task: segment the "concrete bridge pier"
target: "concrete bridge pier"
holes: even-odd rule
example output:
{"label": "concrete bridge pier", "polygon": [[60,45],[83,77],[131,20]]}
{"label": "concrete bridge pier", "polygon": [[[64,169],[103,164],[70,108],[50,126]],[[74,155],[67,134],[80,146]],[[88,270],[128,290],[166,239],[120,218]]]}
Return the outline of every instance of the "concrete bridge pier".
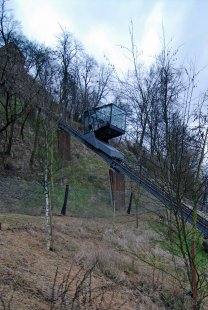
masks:
{"label": "concrete bridge pier", "polygon": [[125,210],[125,176],[111,168],[109,170],[109,175],[110,183],[112,198],[116,210]]}
{"label": "concrete bridge pier", "polygon": [[62,130],[58,129],[57,131],[58,145],[58,154],[60,157],[61,158],[65,160],[70,161],[72,157],[71,154],[71,136],[69,134]]}

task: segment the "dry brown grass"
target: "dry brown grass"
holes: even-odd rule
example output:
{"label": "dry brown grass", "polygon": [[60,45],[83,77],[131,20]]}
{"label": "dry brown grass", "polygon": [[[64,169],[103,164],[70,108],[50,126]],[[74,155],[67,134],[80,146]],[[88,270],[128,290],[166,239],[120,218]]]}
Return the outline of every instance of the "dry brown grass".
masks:
{"label": "dry brown grass", "polygon": [[[68,273],[71,266],[70,279],[76,277],[70,288],[70,296],[74,296],[77,284],[85,273],[85,271],[93,267],[91,278],[91,289],[98,294],[105,286],[105,299],[109,307],[104,309],[178,309],[176,308],[166,307],[166,299],[172,298],[173,304],[182,293],[176,282],[167,277],[160,271],[146,264],[127,251],[121,249],[133,248],[138,251],[147,251],[151,244],[153,254],[165,263],[169,260],[168,253],[152,245],[152,240],[158,237],[154,233],[145,231],[143,232],[128,228],[126,224],[120,223],[116,226],[103,219],[98,220],[69,217],[54,217],[54,252],[47,252],[45,245],[45,238],[44,219],[39,217],[26,217],[1,215],[0,220],[3,224],[0,234],[0,309],[16,310],[37,309],[51,309],[51,294],[54,283],[54,279],[58,265],[58,275],[56,281],[56,290]],[[60,300],[58,299],[53,309],[60,309]],[[93,309],[97,309],[98,299],[94,298]],[[81,267],[82,273],[76,276]],[[76,309],[88,309],[83,306]]]}

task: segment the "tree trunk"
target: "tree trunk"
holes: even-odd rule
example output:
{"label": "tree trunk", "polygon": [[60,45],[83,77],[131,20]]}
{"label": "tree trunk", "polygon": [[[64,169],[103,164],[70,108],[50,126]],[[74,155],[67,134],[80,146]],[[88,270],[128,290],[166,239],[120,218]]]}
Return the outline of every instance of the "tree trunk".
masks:
{"label": "tree trunk", "polygon": [[38,112],[36,120],[35,131],[35,137],[34,141],[33,148],[30,159],[30,167],[32,167],[34,163],[34,160],[37,149],[38,141],[39,132],[40,128],[40,117],[41,109],[38,109]]}
{"label": "tree trunk", "polygon": [[8,145],[7,143],[7,148],[5,153],[9,155],[11,154],[11,150],[13,142],[14,127],[15,122],[14,121],[11,125],[10,131]]}
{"label": "tree trunk", "polygon": [[197,277],[196,273],[195,258],[195,249],[196,251],[195,246],[196,248],[195,240],[192,240],[191,257],[191,267],[192,271],[191,269],[192,277],[192,285],[193,301],[193,310],[197,310],[198,309],[197,304],[197,282],[196,277]]}
{"label": "tree trunk", "polygon": [[24,128],[27,120],[30,113],[29,111],[23,121],[22,126],[21,124],[20,134],[22,138],[23,141],[24,139]]}
{"label": "tree trunk", "polygon": [[[13,142],[13,138],[14,130],[15,121],[14,120],[11,124],[11,127],[9,136],[9,140],[7,146],[6,152],[5,153],[9,155],[10,155]],[[15,96],[14,103],[14,115],[16,115],[16,108],[17,100]]]}

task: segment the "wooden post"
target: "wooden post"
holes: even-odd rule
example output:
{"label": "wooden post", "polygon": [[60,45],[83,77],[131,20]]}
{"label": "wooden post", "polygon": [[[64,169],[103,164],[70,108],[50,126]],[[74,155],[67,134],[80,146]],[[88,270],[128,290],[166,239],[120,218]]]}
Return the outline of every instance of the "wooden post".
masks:
{"label": "wooden post", "polygon": [[67,183],[65,190],[65,194],[63,206],[61,212],[61,214],[65,216],[66,214],[66,210],[68,198],[69,186]]}
{"label": "wooden post", "polygon": [[110,196],[111,200],[111,201],[113,209],[113,228],[115,224],[115,217],[116,213],[115,210],[116,212],[115,205],[115,194],[113,188],[114,187],[113,182],[114,178],[113,180],[113,170],[111,169],[109,169],[109,174],[110,184],[111,198]]}
{"label": "wooden post", "polygon": [[127,214],[130,214],[131,212],[132,202],[133,194],[131,191],[129,205],[127,210]]}

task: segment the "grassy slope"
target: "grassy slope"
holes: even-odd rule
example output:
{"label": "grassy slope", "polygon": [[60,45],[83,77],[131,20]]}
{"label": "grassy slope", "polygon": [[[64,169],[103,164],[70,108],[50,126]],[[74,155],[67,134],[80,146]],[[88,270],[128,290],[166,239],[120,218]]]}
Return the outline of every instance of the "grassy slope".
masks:
{"label": "grassy slope", "polygon": [[[55,287],[55,296],[57,297],[58,286],[67,272],[72,268],[70,279],[79,271],[81,266],[84,268],[70,285],[68,292],[68,298],[73,297],[76,283],[83,276],[84,271],[95,265],[91,281],[93,286],[101,289],[102,285],[107,286],[105,290],[105,299],[110,303],[98,309],[177,309],[172,307],[177,304],[183,294],[177,282],[153,268],[131,254],[132,248],[137,254],[148,253],[152,247],[152,241],[155,237],[155,233],[149,233],[145,228],[148,222],[148,216],[144,214],[140,217],[143,226],[135,231],[132,219],[121,216],[117,217],[116,225],[111,223],[108,219],[90,219],[71,217],[64,218],[59,216],[54,218],[54,252],[47,252],[45,246],[45,239],[44,218],[19,215],[0,215],[2,226],[0,237],[1,250],[0,255],[0,298],[7,307],[12,296],[10,309],[50,309],[50,302],[52,295],[53,283],[57,266],[59,267],[57,283]],[[168,266],[169,270],[173,270],[173,265],[169,260],[168,252],[162,251],[158,252],[155,247],[154,256],[164,265]],[[57,299],[55,309],[60,309],[60,298]],[[95,299],[93,310],[97,303]],[[125,305],[119,306],[125,301]],[[110,302],[111,296],[114,301]],[[2,305],[0,300],[0,310]],[[86,279],[85,286],[88,283]],[[68,305],[67,309],[71,309]]]}
{"label": "grassy slope", "polygon": [[[117,214],[114,220],[109,198],[108,167],[101,159],[72,138],[72,162],[59,162],[54,146],[55,167],[53,173],[54,186],[52,192],[52,201],[54,213],[59,213],[63,203],[65,185],[70,184],[70,190],[68,208],[68,214],[74,217],[54,217],[55,251],[48,254],[45,249],[45,239],[44,218],[40,216],[30,218],[30,214],[40,215],[44,208],[44,192],[41,184],[43,173],[33,173],[27,169],[29,157],[32,145],[34,127],[31,122],[27,127],[24,143],[16,136],[14,145],[15,155],[12,161],[14,168],[20,160],[24,163],[19,170],[12,169],[3,173],[0,179],[0,210],[5,213],[0,216],[2,227],[0,244],[3,250],[0,254],[0,292],[4,302],[8,303],[10,296],[13,296],[11,309],[49,309],[49,301],[55,273],[57,265],[61,265],[61,274],[65,274],[74,263],[74,274],[82,265],[86,269],[95,261],[97,262],[94,279],[98,286],[104,283],[116,284],[117,295],[115,303],[119,304],[120,300],[128,299],[128,306],[120,309],[139,309],[138,304],[145,309],[171,309],[171,303],[181,302],[183,294],[177,283],[167,276],[144,263],[146,258],[164,268],[174,269],[171,260],[170,251],[165,240],[161,240],[161,235],[154,234],[156,217],[152,211],[158,208],[149,196],[143,195],[139,212],[139,229],[135,230],[135,218]],[[182,262],[178,258],[178,269],[183,268]],[[155,240],[160,240],[161,248],[158,244]],[[13,213],[20,213],[29,215],[17,215]]]}

